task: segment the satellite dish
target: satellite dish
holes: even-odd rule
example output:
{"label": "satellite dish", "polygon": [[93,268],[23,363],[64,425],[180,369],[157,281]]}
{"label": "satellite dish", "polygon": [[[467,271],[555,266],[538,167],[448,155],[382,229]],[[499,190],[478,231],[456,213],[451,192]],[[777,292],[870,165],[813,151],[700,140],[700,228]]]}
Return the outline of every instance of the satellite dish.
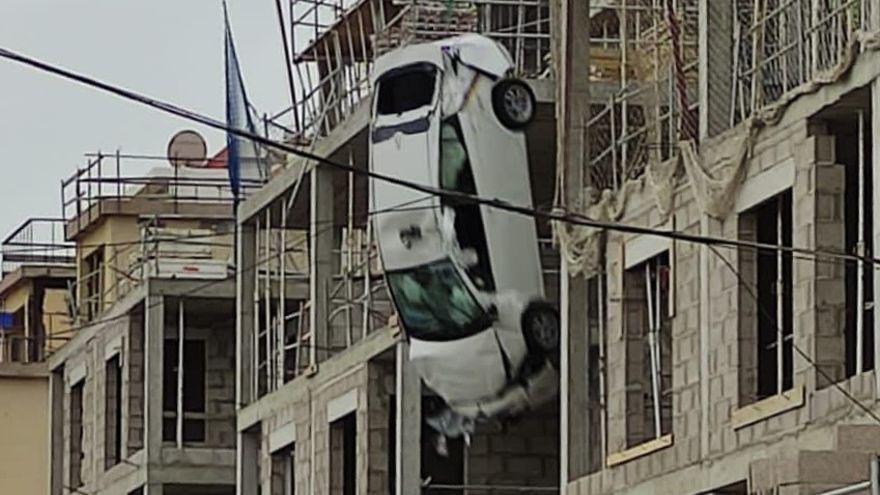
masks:
{"label": "satellite dish", "polygon": [[179,132],[172,137],[167,148],[167,156],[170,164],[174,167],[193,167],[200,168],[206,166],[207,149],[205,139],[198,133],[191,130],[185,130]]}

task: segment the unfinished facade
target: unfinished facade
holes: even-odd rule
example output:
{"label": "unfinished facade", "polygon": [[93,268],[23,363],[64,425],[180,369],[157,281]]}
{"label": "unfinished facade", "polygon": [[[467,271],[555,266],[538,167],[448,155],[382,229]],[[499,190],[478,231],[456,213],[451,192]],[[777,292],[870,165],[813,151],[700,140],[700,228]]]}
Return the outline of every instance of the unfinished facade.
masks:
{"label": "unfinished facade", "polygon": [[[265,188],[250,195],[239,210],[239,377],[239,493],[384,494],[510,492],[558,493],[558,408],[555,403],[526,414],[516,425],[486,425],[479,428],[468,447],[460,439],[447,444],[448,456],[438,455],[433,430],[422,420],[443,405],[408,364],[406,344],[395,320],[379,262],[368,209],[367,179],[364,174],[340,172],[319,164],[293,159]],[[553,201],[553,163],[539,157],[554,156],[553,85],[549,77],[550,23],[548,2],[392,2],[369,0],[350,2],[296,0],[291,3],[296,105],[273,120],[271,127],[283,133],[286,139],[325,157],[367,171],[371,89],[368,82],[372,61],[381,53],[404,44],[441,38],[457,33],[480,32],[502,41],[514,57],[517,74],[530,82],[538,98],[537,119],[527,132],[535,203],[548,207]],[[556,299],[558,259],[550,243],[550,227],[545,223],[538,228],[543,239],[548,297]]]}
{"label": "unfinished facade", "polygon": [[[875,1],[593,1],[592,10],[570,8],[566,15],[591,24],[589,43],[567,38],[564,49],[629,78],[614,106],[591,109],[587,161],[566,160],[559,167],[565,204],[594,218],[665,231],[734,241],[708,242],[639,233],[561,226],[556,231],[563,257],[563,295],[568,350],[563,379],[562,481],[567,493],[746,494],[781,493],[816,494],[868,479],[870,459],[880,452],[880,421],[877,417],[880,382],[876,374],[878,320],[873,311],[878,281],[872,260],[877,234],[876,164],[880,152],[876,140],[880,100],[875,39],[880,25],[880,4]],[[644,49],[645,12],[659,8],[663,36],[648,49],[670,73],[672,95],[650,89],[657,79],[628,66],[635,52]],[[658,111],[636,111],[639,88],[666,99]],[[561,72],[560,86],[577,86],[577,69]],[[666,105],[677,109],[666,122],[649,118]],[[560,155],[584,149],[570,141]],[[600,35],[610,50],[595,50]]]}
{"label": "unfinished facade", "polygon": [[138,172],[142,158],[98,155],[63,183],[65,238],[74,244],[75,280],[70,289],[70,308],[77,334],[49,358],[51,429],[50,494],[55,495],[80,493],[227,494],[235,492],[235,383],[234,274],[231,269],[234,224],[226,171],[181,166],[174,168],[148,163],[149,172]]}

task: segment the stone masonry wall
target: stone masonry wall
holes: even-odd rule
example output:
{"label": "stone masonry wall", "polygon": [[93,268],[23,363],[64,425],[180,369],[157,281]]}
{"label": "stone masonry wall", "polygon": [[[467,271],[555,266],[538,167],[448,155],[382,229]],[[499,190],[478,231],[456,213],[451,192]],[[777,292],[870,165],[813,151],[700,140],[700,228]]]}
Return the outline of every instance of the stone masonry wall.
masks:
{"label": "stone masonry wall", "polygon": [[[843,378],[843,270],[840,263],[795,258],[793,262],[794,368],[794,391],[771,398],[779,413],[763,418],[759,409],[743,407],[743,387],[750,387],[755,364],[747,352],[755,345],[740,329],[758,310],[732,268],[747,271],[750,263],[735,250],[724,246],[703,247],[689,242],[673,242],[673,421],[671,445],[654,446],[645,452],[627,452],[624,379],[626,366],[623,336],[622,271],[631,236],[610,232],[606,256],[608,279],[607,366],[607,446],[609,454],[626,454],[622,461],[569,484],[567,492],[577,494],[623,493],[625,488],[654,487],[652,493],[694,493],[715,488],[708,480],[726,461],[728,466],[722,477],[727,484],[748,478],[750,461],[761,458],[768,446],[785,444],[788,451],[796,451],[799,440],[829,448],[830,424],[864,415],[835,387],[828,387],[824,374],[837,381]],[[806,249],[839,250],[842,243],[843,172],[834,155],[834,140],[826,127],[794,119],[787,124],[764,129],[757,140],[737,202],[737,210],[724,219],[703,217],[688,186],[677,189],[674,199],[674,228],[681,232],[736,239],[750,228],[737,213],[783,191],[790,169],[794,177],[791,186],[793,201],[793,245]],[[651,227],[668,227],[657,211],[649,192],[631,196],[622,222]],[[714,156],[731,156],[737,129],[709,142],[703,156],[711,164]],[[842,382],[855,397],[872,398],[873,371]],[[701,256],[705,256],[707,288],[700,285]],[[703,291],[708,295],[705,308],[701,304]],[[701,312],[705,309],[707,320],[701,323]],[[805,406],[798,405],[801,389]],[[825,436],[811,433],[826,428]],[[737,424],[745,417],[756,418]]]}
{"label": "stone masonry wall", "polygon": [[[559,471],[559,402],[551,402],[535,410],[527,412],[522,417],[512,421],[504,427],[485,425],[480,427],[473,436],[470,448],[466,449],[465,458],[466,466],[465,470],[466,484],[475,485],[558,487]],[[501,495],[521,492],[507,492],[500,490],[491,492]]]}

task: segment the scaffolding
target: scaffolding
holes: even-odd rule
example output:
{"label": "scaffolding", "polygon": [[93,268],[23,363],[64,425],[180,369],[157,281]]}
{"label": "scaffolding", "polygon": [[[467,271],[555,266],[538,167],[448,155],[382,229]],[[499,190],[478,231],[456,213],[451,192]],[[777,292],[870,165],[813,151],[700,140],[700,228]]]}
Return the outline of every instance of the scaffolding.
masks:
{"label": "scaffolding", "polygon": [[306,146],[329,133],[354,112],[370,93],[369,75],[373,60],[384,52],[407,44],[434,40],[460,34],[477,32],[492,37],[504,45],[513,57],[516,74],[523,77],[546,77],[549,71],[550,33],[549,0],[355,0],[291,0],[289,5],[292,63],[295,76],[294,93],[295,101],[292,106],[267,119],[267,130],[282,131],[287,141]]}
{"label": "scaffolding", "polygon": [[[591,8],[590,78],[594,85],[612,88],[606,102],[593,102],[585,129],[589,139],[588,186],[597,190],[616,189],[628,180],[640,178],[649,161],[664,161],[677,155],[676,143],[683,138],[684,120],[693,119],[697,112],[698,54],[698,2],[693,0],[618,0],[599,3]],[[681,55],[677,60],[676,48]]]}
{"label": "scaffolding", "polygon": [[[70,287],[71,315],[80,323],[92,321],[102,312],[150,278],[209,279],[223,280],[229,276],[233,247],[233,198],[225,168],[171,167],[164,163],[167,159],[159,156],[111,154],[97,153],[87,155],[86,165],[61,182],[62,216],[62,239],[80,241],[72,259],[78,266],[77,281]],[[86,233],[104,217],[114,215],[133,218],[133,228],[118,229],[107,238],[79,237]],[[242,184],[247,191],[259,186],[256,182]]]}
{"label": "scaffolding", "polygon": [[64,223],[62,219],[54,218],[32,218],[27,220],[19,226],[0,243],[0,258],[2,262],[0,272],[0,278],[24,265],[53,266],[74,266],[74,245],[64,240]]}
{"label": "scaffolding", "polygon": [[326,314],[322,314],[329,332],[326,347],[319,348],[309,318],[313,301],[307,289],[310,284],[310,233],[301,215],[302,209],[295,208],[298,196],[298,186],[288,191],[259,213],[254,220],[255,236],[256,268],[251,272],[254,279],[254,309],[253,360],[252,367],[255,371],[252,385],[259,396],[276,390],[294,378],[311,372],[320,360],[318,355],[329,356],[344,350],[365,338],[374,330],[386,326],[393,311],[387,294],[371,224],[364,213],[366,188],[355,182],[354,174],[349,172],[345,187],[345,222],[328,221],[318,226],[319,235],[331,232],[335,242],[331,260],[332,275],[327,283],[317,289],[328,303]]}
{"label": "scaffolding", "polygon": [[738,0],[734,2],[734,60],[732,93],[730,99],[731,126],[746,120],[764,108],[782,100],[800,88],[839,66],[858,53],[859,34],[871,32],[879,27],[876,2],[861,0]]}

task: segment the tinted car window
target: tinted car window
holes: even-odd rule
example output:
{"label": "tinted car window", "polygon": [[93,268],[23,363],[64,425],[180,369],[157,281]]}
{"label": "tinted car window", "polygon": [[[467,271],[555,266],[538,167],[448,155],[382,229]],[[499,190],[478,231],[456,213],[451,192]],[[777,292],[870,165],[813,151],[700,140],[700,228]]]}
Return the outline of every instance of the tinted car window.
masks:
{"label": "tinted car window", "polygon": [[476,301],[451,261],[443,260],[416,268],[386,274],[387,280],[405,330],[411,337],[422,340],[452,340],[468,336],[488,327],[491,323],[491,317]]}
{"label": "tinted car window", "polygon": [[381,77],[378,83],[377,112],[382,115],[394,115],[419,108],[428,105],[432,102],[435,89],[437,70],[432,64],[417,64],[392,71]]}

